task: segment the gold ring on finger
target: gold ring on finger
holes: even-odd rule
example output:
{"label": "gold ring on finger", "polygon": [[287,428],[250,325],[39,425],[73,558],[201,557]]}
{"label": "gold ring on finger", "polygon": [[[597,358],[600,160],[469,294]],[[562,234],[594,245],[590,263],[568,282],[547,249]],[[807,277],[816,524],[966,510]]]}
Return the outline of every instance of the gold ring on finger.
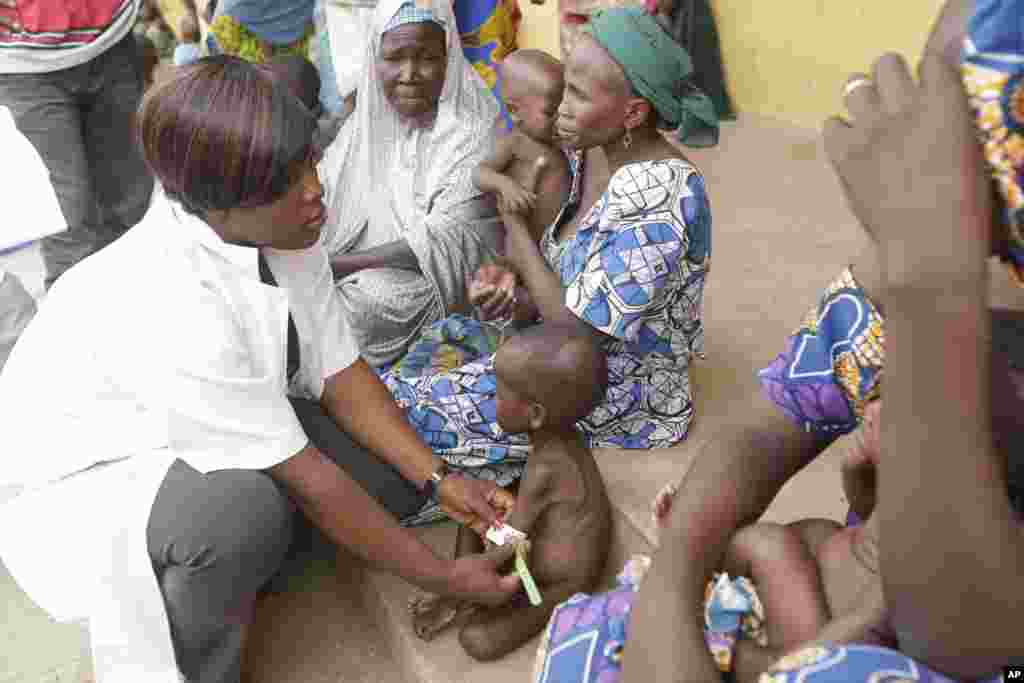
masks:
{"label": "gold ring on finger", "polygon": [[867,77],[859,77],[848,81],[844,87],[843,93],[843,97],[847,98],[855,91],[859,88],[865,86],[874,86],[872,79]]}

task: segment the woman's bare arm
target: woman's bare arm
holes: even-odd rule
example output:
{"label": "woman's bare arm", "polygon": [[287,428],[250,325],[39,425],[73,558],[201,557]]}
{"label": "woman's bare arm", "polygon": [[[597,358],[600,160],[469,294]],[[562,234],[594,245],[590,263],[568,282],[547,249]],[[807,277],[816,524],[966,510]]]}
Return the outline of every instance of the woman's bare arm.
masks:
{"label": "woman's bare arm", "polygon": [[979,272],[972,284],[903,287],[886,295],[890,308],[888,362],[882,424],[883,465],[878,506],[883,532],[880,537],[881,567],[892,622],[905,653],[957,678],[979,678],[991,673],[998,664],[1021,656],[1024,650],[1015,626],[1024,602],[1020,579],[1024,574],[1024,539],[1008,502],[1004,456],[994,451],[991,428],[990,329],[985,276]]}
{"label": "woman's bare arm", "polygon": [[421,272],[420,266],[415,254],[406,240],[400,239],[386,244],[356,252],[346,253],[335,256],[330,260],[335,279],[338,280],[361,270],[376,268],[397,268],[417,272]]}

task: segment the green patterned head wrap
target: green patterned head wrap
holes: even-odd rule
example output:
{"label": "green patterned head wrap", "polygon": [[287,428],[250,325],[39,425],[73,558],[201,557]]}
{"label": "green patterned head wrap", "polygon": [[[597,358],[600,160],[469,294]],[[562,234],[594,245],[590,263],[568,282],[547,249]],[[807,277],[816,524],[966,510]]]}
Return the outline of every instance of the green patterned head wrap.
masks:
{"label": "green patterned head wrap", "polygon": [[596,40],[623,69],[627,78],[636,92],[650,102],[662,119],[676,130],[679,141],[692,147],[707,147],[717,144],[719,133],[718,120],[712,100],[692,84],[689,78],[693,72],[692,61],[687,51],[670,36],[653,17],[639,7],[617,7],[595,11],[582,29]]}

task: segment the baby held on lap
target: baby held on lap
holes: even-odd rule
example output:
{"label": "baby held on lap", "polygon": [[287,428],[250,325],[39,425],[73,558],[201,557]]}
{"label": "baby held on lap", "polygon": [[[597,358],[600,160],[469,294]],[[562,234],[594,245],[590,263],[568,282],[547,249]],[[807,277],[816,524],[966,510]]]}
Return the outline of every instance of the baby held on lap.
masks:
{"label": "baby held on lap", "polygon": [[[887,627],[885,606],[878,566],[878,517],[874,515],[875,475],[879,452],[879,400],[866,407],[863,427],[851,437],[855,443],[845,455],[842,467],[844,490],[853,510],[865,520],[861,525],[845,527],[829,519],[805,519],[786,525],[759,522],[742,529],[734,535],[723,562],[723,571],[708,584],[705,608],[705,631],[709,647],[723,671],[734,671],[738,681],[754,680],[787,652],[816,643],[862,643],[895,646],[893,633]],[[660,493],[654,504],[655,518],[660,521],[668,514],[676,487],[670,486]]]}
{"label": "baby held on lap", "polygon": [[568,194],[571,182],[567,157],[558,144],[555,133],[555,124],[564,86],[562,63],[540,50],[519,50],[507,56],[500,64],[503,98],[513,123],[512,132],[499,138],[492,154],[479,165],[474,173],[474,181],[480,190],[496,194],[499,200],[519,212],[529,209],[531,233],[539,241],[544,231],[556,218]]}
{"label": "baby held on lap", "polygon": [[[437,596],[416,597],[410,605],[416,634],[427,640],[454,622],[462,623],[459,639],[466,652],[478,660],[492,660],[514,651],[544,629],[555,606],[577,593],[593,590],[601,575],[610,542],[611,518],[609,501],[593,455],[584,444],[575,424],[603,399],[607,378],[605,357],[589,334],[578,329],[543,323],[528,329],[506,341],[496,353],[497,419],[502,428],[512,433],[529,432],[533,448],[519,487],[514,508],[504,521],[487,532],[488,542],[529,544],[527,593],[499,608],[486,608]],[[484,550],[479,537],[464,527],[459,530],[456,555]],[[537,591],[528,585],[534,579]]]}

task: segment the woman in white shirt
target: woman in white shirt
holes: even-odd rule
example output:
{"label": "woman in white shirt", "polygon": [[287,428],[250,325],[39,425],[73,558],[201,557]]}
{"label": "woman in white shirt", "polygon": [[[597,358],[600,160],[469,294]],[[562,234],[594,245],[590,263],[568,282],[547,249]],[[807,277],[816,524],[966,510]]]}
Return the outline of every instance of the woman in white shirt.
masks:
{"label": "woman in white shirt", "polygon": [[291,540],[293,504],[332,541],[426,589],[496,605],[517,591],[516,581],[495,571],[506,554],[452,561],[441,559],[398,523],[435,495],[456,520],[488,525],[510,498],[492,484],[445,476],[369,366],[360,357],[341,308],[326,254],[318,242],[325,212],[311,139],[317,123],[291,94],[275,88],[260,67],[220,56],[183,68],[148,96],[139,112],[140,139],[147,161],[162,185],[145,219],[120,240],[71,269],[49,292],[46,304],[25,331],[0,378],[0,412],[4,417],[4,477],[27,486],[23,493],[0,510],[0,556],[28,594],[59,621],[88,618],[98,683],[165,681],[238,682],[245,628],[257,593],[278,568]]}

